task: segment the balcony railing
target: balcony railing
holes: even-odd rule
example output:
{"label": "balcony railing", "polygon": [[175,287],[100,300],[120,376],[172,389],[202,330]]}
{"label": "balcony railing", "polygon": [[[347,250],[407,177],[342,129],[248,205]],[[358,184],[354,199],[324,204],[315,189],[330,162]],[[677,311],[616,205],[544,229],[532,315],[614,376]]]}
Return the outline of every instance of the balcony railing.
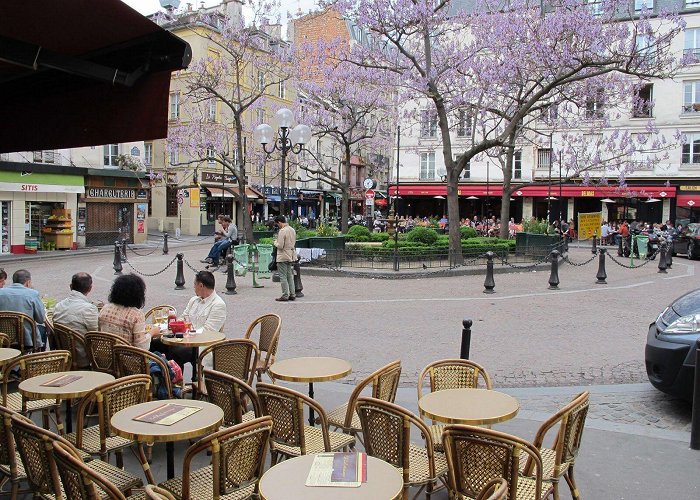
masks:
{"label": "balcony railing", "polygon": [[682,112],[685,113],[695,113],[700,112],[700,103],[694,103],[690,104],[684,104],[682,108]]}

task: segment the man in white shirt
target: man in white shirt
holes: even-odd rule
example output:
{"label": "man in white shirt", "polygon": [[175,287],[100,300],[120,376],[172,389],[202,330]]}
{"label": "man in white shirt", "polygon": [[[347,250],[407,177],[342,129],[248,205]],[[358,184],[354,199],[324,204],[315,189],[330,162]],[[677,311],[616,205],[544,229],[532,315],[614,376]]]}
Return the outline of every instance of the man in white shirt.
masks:
{"label": "man in white shirt", "polygon": [[[59,324],[69,327],[78,333],[83,336],[89,331],[98,331],[98,317],[99,315],[97,306],[88,300],[87,296],[92,289],[92,278],[88,273],[80,272],[73,275],[70,285],[71,292],[66,298],[56,304],[54,311],[53,322]],[[76,346],[79,368],[90,366],[82,344],[77,343]]]}

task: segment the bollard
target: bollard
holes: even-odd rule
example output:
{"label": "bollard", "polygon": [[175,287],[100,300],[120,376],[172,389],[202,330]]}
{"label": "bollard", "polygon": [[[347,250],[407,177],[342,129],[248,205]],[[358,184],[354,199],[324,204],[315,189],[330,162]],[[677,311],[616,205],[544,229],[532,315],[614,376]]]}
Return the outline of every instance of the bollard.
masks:
{"label": "bollard", "polygon": [[237,287],[235,280],[235,273],[233,261],[234,261],[233,252],[229,252],[226,258],[227,266],[227,275],[226,290],[225,294],[232,295],[237,293],[236,289]]}
{"label": "bollard", "polygon": [[658,273],[662,273],[667,274],[667,267],[666,248],[663,244],[659,250],[660,253],[658,267]]}
{"label": "bollard", "polygon": [[671,269],[672,267],[672,262],[673,248],[672,243],[671,245],[667,245],[666,257],[667,265],[667,269]]}
{"label": "bollard", "polygon": [[471,332],[471,327],[473,323],[472,319],[465,318],[462,322],[463,326],[462,333],[460,351],[460,359],[469,359],[470,352]]}
{"label": "bollard", "polygon": [[119,241],[115,241],[114,248],[114,253],[113,268],[115,272],[114,274],[121,274],[123,269],[121,262],[121,252],[120,248]]}
{"label": "bollard", "polygon": [[692,410],[691,429],[691,435],[690,448],[694,450],[700,450],[700,339],[696,342],[694,386]]}
{"label": "bollard", "polygon": [[293,266],[294,277],[295,295],[297,298],[304,297],[303,290],[303,285],[301,279],[301,275],[300,260],[298,257]]}
{"label": "bollard", "polygon": [[592,239],[592,253],[594,256],[597,252],[597,239],[595,233]]}
{"label": "bollard", "polygon": [[258,283],[256,279],[256,275],[258,271],[259,258],[259,254],[256,243],[249,246],[249,260],[252,265],[252,280],[253,288],[262,288],[265,286]]}
{"label": "bollard", "polygon": [[167,255],[169,251],[168,246],[168,233],[166,232],[164,232],[163,237],[163,254],[166,255]]}
{"label": "bollard", "polygon": [[494,266],[493,261],[494,253],[490,251],[486,253],[487,261],[487,270],[486,277],[484,283],[485,290],[482,292],[488,294],[493,294],[495,286],[494,275]]}
{"label": "bollard", "polygon": [[121,256],[122,262],[126,262],[127,260],[127,240],[125,237],[122,241],[121,246]]}
{"label": "bollard", "polygon": [[597,279],[596,284],[607,284],[606,280],[607,276],[605,266],[606,248],[599,248],[599,264],[598,271],[596,277]]}
{"label": "bollard", "polygon": [[184,255],[181,253],[176,254],[177,262],[177,268],[175,281],[175,285],[176,285],[175,289],[178,290],[184,289],[185,282],[183,266],[183,259]]}
{"label": "bollard", "polygon": [[551,252],[551,271],[549,279],[549,290],[559,290],[558,286],[560,282],[558,275],[558,261],[559,253],[556,249]]}

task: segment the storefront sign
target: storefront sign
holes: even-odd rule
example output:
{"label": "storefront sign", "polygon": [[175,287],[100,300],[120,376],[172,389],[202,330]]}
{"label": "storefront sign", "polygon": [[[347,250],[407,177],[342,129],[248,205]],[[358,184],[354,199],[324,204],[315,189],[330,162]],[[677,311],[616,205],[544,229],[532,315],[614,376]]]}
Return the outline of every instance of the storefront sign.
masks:
{"label": "storefront sign", "polygon": [[191,208],[195,208],[200,207],[200,188],[196,187],[189,189],[190,193],[189,197],[190,199],[190,206]]}
{"label": "storefront sign", "polygon": [[684,191],[700,191],[700,185],[681,185],[680,187],[679,185],[679,190]]}
{"label": "storefront sign", "polygon": [[602,222],[602,212],[597,212],[593,213],[578,213],[578,232],[579,240],[592,238],[595,235],[599,235]]}
{"label": "storefront sign", "polygon": [[87,198],[119,199],[132,200],[136,199],[136,189],[126,188],[87,188],[86,193]]}
{"label": "storefront sign", "polygon": [[46,184],[17,183],[0,182],[0,191],[26,192],[27,193],[43,193],[47,192],[56,193],[85,193],[85,186],[58,185]]}
{"label": "storefront sign", "polygon": [[235,175],[231,174],[227,174],[207,172],[202,172],[201,182],[203,182],[224,184],[229,183],[233,184],[237,183],[237,179]]}
{"label": "storefront sign", "polygon": [[584,197],[594,197],[595,195],[595,190],[584,190],[581,192],[581,196]]}
{"label": "storefront sign", "polygon": [[147,200],[148,198],[148,194],[146,190],[144,189],[139,189],[137,192],[137,199],[142,200]]}
{"label": "storefront sign", "polygon": [[136,217],[137,215],[137,220],[145,220],[146,216],[147,209],[147,205],[145,204],[137,204],[137,210]]}

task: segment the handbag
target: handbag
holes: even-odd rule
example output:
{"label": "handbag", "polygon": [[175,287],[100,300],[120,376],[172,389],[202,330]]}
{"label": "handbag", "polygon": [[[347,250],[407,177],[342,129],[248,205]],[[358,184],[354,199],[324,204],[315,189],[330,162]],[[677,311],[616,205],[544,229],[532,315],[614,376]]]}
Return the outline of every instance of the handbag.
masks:
{"label": "handbag", "polygon": [[273,248],[271,256],[271,261],[268,265],[268,270],[271,271],[275,271],[278,269],[276,260],[277,254],[277,249],[278,248],[274,247]]}

